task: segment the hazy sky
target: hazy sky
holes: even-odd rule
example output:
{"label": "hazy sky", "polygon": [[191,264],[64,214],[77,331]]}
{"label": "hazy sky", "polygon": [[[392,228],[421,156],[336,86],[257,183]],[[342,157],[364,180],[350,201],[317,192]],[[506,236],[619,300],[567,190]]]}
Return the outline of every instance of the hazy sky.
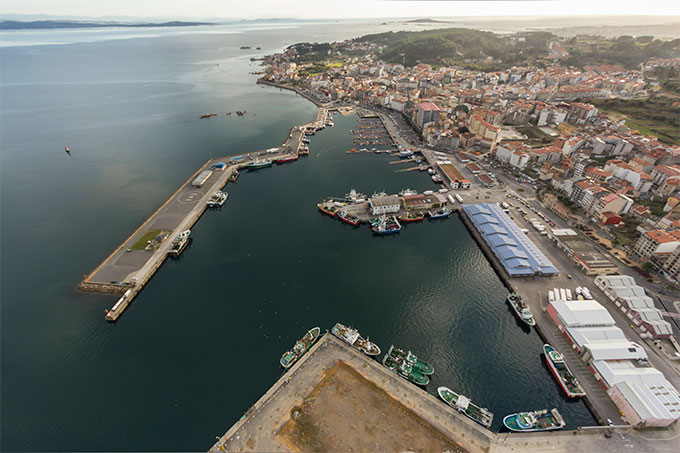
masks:
{"label": "hazy sky", "polygon": [[206,17],[221,18],[268,18],[275,17],[298,18],[329,18],[471,16],[544,15],[680,15],[680,0],[587,0],[523,1],[389,0],[156,0],[1,0],[0,13],[10,14],[41,14],[77,16],[119,16],[152,17],[185,19]]}

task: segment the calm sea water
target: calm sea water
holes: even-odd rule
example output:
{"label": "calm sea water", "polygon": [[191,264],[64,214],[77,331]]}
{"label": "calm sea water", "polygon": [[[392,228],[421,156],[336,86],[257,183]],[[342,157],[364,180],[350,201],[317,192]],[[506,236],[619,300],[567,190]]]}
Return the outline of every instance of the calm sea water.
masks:
{"label": "calm sea water", "polygon": [[[250,58],[275,51],[292,42],[343,39],[373,30],[368,24],[299,24],[284,28],[174,33],[128,39],[80,41],[67,33],[54,35],[59,45],[4,46],[0,50],[1,222],[2,450],[205,450],[280,377],[279,355],[313,325],[328,329],[337,321],[352,324],[386,350],[391,343],[412,350],[433,364],[436,370],[428,392],[446,384],[496,413],[494,430],[507,413],[557,406],[572,427],[594,423],[583,403],[566,401],[542,361],[540,337],[521,328],[504,301],[505,289],[458,218],[407,226],[395,237],[373,237],[366,226],[358,229],[319,214],[315,204],[326,196],[341,196],[352,188],[365,192],[434,188],[427,175],[419,172],[395,173],[387,155],[346,155],[356,117],[336,117],[336,125],[313,137],[310,156],[294,164],[243,174],[236,184],[227,185],[230,198],[222,211],[206,213],[193,229],[191,245],[178,260],[167,261],[116,325],[104,322],[104,313],[116,297],[81,293],[74,289],[84,274],[99,263],[208,158],[278,146],[292,125],[313,119],[315,107],[294,94],[256,85]],[[197,120],[200,113],[248,110],[248,115]]]}

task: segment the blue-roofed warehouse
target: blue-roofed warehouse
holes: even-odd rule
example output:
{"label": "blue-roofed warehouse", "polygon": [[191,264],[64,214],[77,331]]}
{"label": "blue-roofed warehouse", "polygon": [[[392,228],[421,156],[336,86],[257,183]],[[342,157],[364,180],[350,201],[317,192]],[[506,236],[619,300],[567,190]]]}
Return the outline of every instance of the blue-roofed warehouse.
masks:
{"label": "blue-roofed warehouse", "polygon": [[466,204],[461,207],[466,215],[496,256],[507,272],[509,276],[514,277],[541,275],[555,275],[560,273],[557,269],[503,210],[498,204]]}

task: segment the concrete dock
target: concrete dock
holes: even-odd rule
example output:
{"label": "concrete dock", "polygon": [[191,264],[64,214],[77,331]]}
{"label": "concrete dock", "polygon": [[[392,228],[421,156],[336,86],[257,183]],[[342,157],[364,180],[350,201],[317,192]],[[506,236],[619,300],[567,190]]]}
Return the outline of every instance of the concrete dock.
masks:
{"label": "concrete dock", "polygon": [[[115,321],[133,300],[166,259],[173,240],[183,231],[190,229],[207,209],[207,200],[217,191],[225,187],[232,175],[256,159],[268,159],[272,160],[291,154],[299,155],[306,130],[319,127],[325,124],[329,110],[320,106],[314,121],[293,127],[283,145],[275,148],[213,159],[209,160],[194,173],[143,223],[79,284],[78,288],[83,291],[117,294],[121,294],[121,298],[107,313],[106,320]],[[163,241],[157,241],[156,246],[149,250],[139,249],[138,241],[155,231],[164,237]],[[200,187],[191,183],[204,171],[213,171]],[[226,163],[225,167],[221,169],[216,168],[217,163]]]}
{"label": "concrete dock", "polygon": [[[295,364],[210,448],[211,452],[234,451],[262,451],[273,452],[315,450],[309,446],[316,441],[317,449],[336,451],[443,451],[423,447],[408,435],[411,428],[401,418],[411,418],[430,431],[429,436],[440,440],[442,436],[450,441],[449,451],[488,452],[594,452],[607,451],[612,453],[637,451],[662,452],[677,451],[680,428],[677,423],[667,429],[640,430],[600,427],[570,431],[554,431],[538,433],[495,433],[480,426],[440,400],[400,377],[328,333]],[[339,364],[357,373],[366,381],[360,385],[374,386],[387,394],[392,403],[407,410],[382,413],[378,418],[371,417],[371,409],[351,401],[352,413],[348,416],[316,410],[314,420],[305,420],[303,413],[319,398],[323,398],[320,404],[325,404],[329,393],[338,400],[352,398],[357,384],[353,380],[346,386],[324,388],[328,376],[334,373]],[[399,428],[399,435],[388,439],[384,436]],[[299,431],[297,436],[290,436],[291,424]],[[320,388],[326,391],[325,397],[318,392]],[[507,414],[495,414],[496,418]],[[395,443],[404,442],[395,448]]]}
{"label": "concrete dock", "polygon": [[[406,425],[403,430],[416,429],[416,425],[423,425],[432,430],[431,436],[442,436],[458,446],[457,451],[487,451],[494,434],[461,414],[443,402],[385,368],[378,362],[366,356],[327,332],[319,342],[279,379],[213,447],[210,451],[288,451],[300,449],[300,445],[291,445],[281,431],[294,416],[292,411],[311,399],[311,395],[333,368],[339,363],[349,366],[366,380],[368,385],[374,385],[389,395],[393,403],[404,407],[414,415],[414,426]],[[346,426],[329,426],[339,434],[343,430],[355,431],[360,426],[388,427],[399,423],[396,413],[385,413],[377,419],[370,418],[370,407],[354,407],[354,413],[349,415]],[[376,433],[362,436],[361,442],[369,442],[385,438]],[[334,439],[337,433],[331,432],[329,438]],[[378,445],[371,448],[375,451],[381,450]],[[324,420],[316,420],[320,424],[324,424]],[[347,451],[352,445],[345,445]]]}

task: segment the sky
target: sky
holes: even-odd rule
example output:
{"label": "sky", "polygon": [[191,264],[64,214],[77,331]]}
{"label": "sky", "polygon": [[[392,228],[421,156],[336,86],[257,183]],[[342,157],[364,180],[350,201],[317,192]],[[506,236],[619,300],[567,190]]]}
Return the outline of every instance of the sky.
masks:
{"label": "sky", "polygon": [[594,0],[504,1],[484,0],[470,1],[448,0],[265,0],[1,0],[0,5],[0,14],[24,14],[31,15],[44,14],[62,16],[104,17],[108,16],[173,19],[227,18],[243,18],[247,19],[268,18],[365,18],[426,17],[562,15],[680,15],[680,0]]}

